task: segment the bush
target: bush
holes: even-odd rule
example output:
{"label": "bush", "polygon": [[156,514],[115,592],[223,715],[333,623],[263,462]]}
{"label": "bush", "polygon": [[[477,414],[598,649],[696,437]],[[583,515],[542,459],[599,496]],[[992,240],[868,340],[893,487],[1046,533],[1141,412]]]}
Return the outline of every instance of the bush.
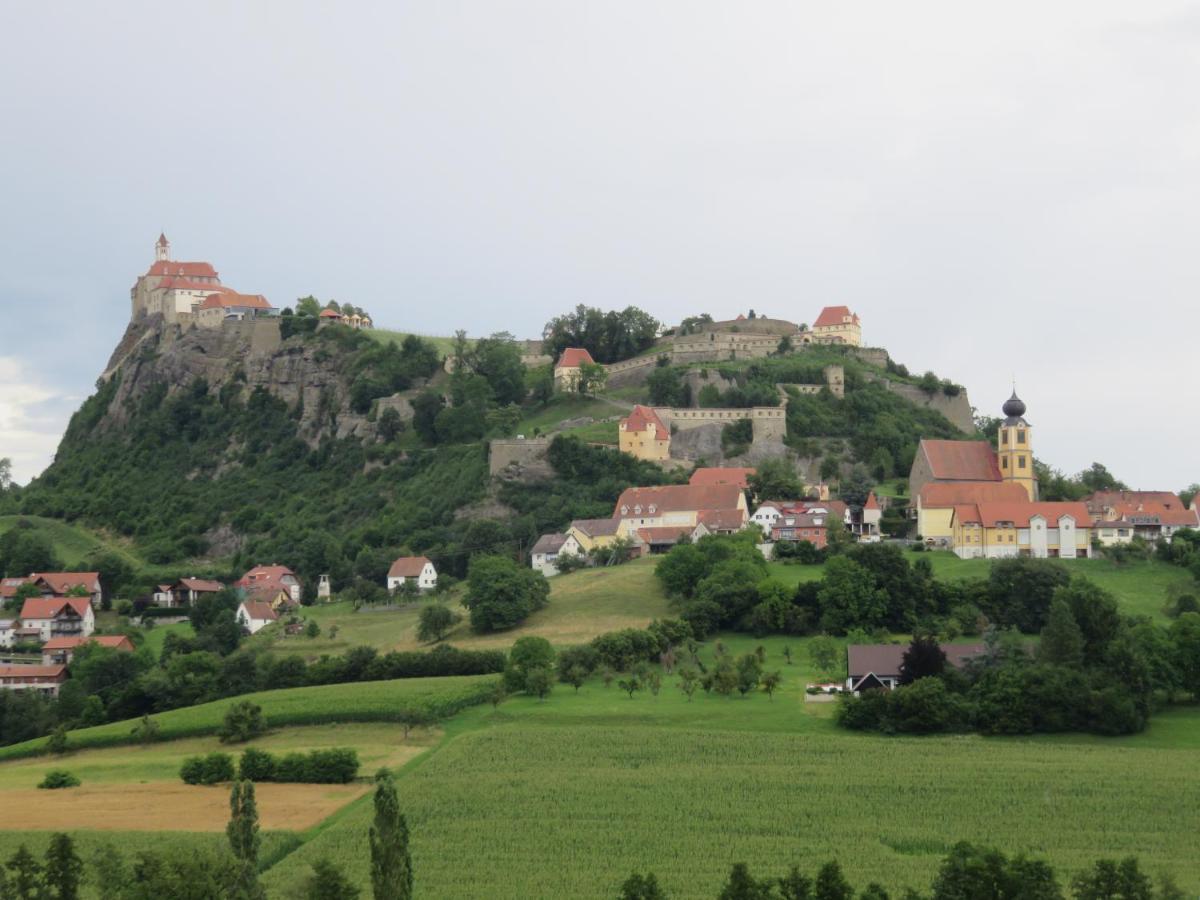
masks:
{"label": "bush", "polygon": [[234,780],[235,768],[233,760],[229,754],[218,752],[213,752],[203,756],[188,757],[181,766],[180,777],[186,783],[191,784],[210,785]]}
{"label": "bush", "polygon": [[239,778],[257,782],[267,782],[275,780],[275,759],[269,752],[253,748],[247,748],[242,754],[239,764]]}
{"label": "bush", "polygon": [[637,663],[656,660],[662,649],[658,637],[646,630],[631,629],[605,633],[593,639],[591,646],[596,652],[600,662],[617,671],[627,671],[633,668]]}
{"label": "bush", "polygon": [[346,748],[334,748],[323,750],[314,750],[307,753],[290,753],[278,758],[259,750],[262,758],[256,758],[252,765],[252,770],[256,767],[270,776],[253,780],[295,783],[340,784],[352,782],[357,775],[360,764],[355,750]]}
{"label": "bush", "polygon": [[62,770],[52,770],[47,772],[42,782],[38,784],[38,789],[59,789],[79,786],[81,783],[80,779],[68,771]]}
{"label": "bush", "polygon": [[264,733],[268,726],[263,716],[261,707],[249,701],[240,701],[230,706],[225,714],[223,724],[217,733],[221,743],[238,743],[245,742]]}

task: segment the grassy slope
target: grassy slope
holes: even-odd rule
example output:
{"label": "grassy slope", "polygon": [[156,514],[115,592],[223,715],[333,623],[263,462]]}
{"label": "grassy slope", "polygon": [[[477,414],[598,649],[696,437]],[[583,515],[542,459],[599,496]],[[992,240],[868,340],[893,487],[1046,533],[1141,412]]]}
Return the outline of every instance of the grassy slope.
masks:
{"label": "grassy slope", "polygon": [[85,560],[90,553],[98,550],[111,552],[121,557],[132,567],[141,568],[146,564],[131,548],[127,543],[110,539],[81,527],[58,520],[36,516],[0,516],[0,535],[17,526],[18,522],[24,519],[36,525],[39,531],[49,539],[56,555],[69,567]]}
{"label": "grassy slope", "polygon": [[[400,344],[409,333],[375,328],[360,332],[381,343],[388,344]],[[454,346],[454,336],[436,336],[416,335],[435,346],[440,354],[447,356],[453,352]]]}
{"label": "grassy slope", "polygon": [[[450,601],[465,618],[448,637],[447,642],[466,649],[507,648],[520,636],[541,635],[560,646],[584,642],[603,632],[628,627],[643,627],[653,619],[671,615],[669,604],[652,572],[657,560],[641,560],[616,568],[587,570],[551,579],[550,606],[534,614],[520,628],[496,634],[474,635],[467,626],[466,610],[457,606],[457,598]],[[321,624],[322,634],[316,639],[263,634],[254,639],[279,651],[297,652],[307,656],[343,652],[351,646],[366,644],[382,651],[424,649],[415,636],[422,602],[401,610],[356,612],[348,602],[308,608],[303,613]],[[336,638],[328,638],[331,625],[338,626]]]}
{"label": "grassy slope", "polygon": [[[732,862],[745,859],[759,872],[781,872],[793,862],[809,869],[836,855],[860,888],[871,878],[891,887],[927,887],[941,853],[963,838],[1048,857],[1064,876],[1101,855],[1138,854],[1150,872],[1173,871],[1184,890],[1200,890],[1200,866],[1190,849],[1200,818],[1193,757],[1200,748],[1200,709],[1176,710],[1156,718],[1148,733],[1123,740],[1083,736],[989,739],[973,736],[889,738],[838,731],[830,720],[831,705],[804,703],[803,686],[812,675],[802,640],[767,639],[768,667],[782,669],[786,684],[772,702],[760,693],[745,700],[698,695],[689,704],[667,678],[659,697],[642,692],[632,699],[593,680],[577,694],[561,685],[544,704],[521,696],[499,708],[470,709],[451,723],[442,746],[404,767],[399,787],[411,829],[418,890],[428,896],[611,896],[631,870],[654,870],[673,897],[713,897]],[[326,854],[337,858],[360,884],[367,884],[365,833],[372,810],[362,800],[265,876],[273,895],[286,896],[307,874],[309,860]],[[751,638],[724,638],[734,654],[753,649]],[[793,666],[782,659],[784,643],[796,650]]]}

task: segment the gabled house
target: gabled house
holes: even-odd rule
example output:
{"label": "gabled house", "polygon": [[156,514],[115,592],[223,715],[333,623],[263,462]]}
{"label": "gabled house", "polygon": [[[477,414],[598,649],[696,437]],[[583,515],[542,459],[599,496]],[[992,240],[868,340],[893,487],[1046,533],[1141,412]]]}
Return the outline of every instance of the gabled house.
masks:
{"label": "gabled house", "polygon": [[860,542],[869,543],[881,541],[880,523],[882,518],[882,508],[874,493],[870,491],[862,508],[849,508],[844,521],[850,533],[856,537]]}
{"label": "gabled house", "polygon": [[811,329],[802,340],[806,342],[860,346],[862,340],[860,318],[846,306],[830,306],[822,309]]}
{"label": "gabled house", "polygon": [[694,542],[711,533],[702,522],[694,526],[685,525],[679,526],[664,526],[639,528],[630,536],[641,551],[653,554],[664,554],[685,539]]}
{"label": "gabled house", "polygon": [[[796,500],[794,501],[764,501],[755,511],[750,521],[759,526],[766,537],[785,540],[809,540],[816,544],[812,534],[795,537],[774,537],[776,526],[782,526],[784,530],[796,527],[796,521],[789,523],[783,520],[788,518],[797,519],[801,517],[816,517],[822,520],[820,524],[824,530],[830,517],[846,523],[850,516],[849,507],[842,501]],[[812,527],[817,523],[809,523],[808,527]]]}
{"label": "gabled house", "polygon": [[651,461],[661,461],[669,458],[671,439],[670,429],[665,424],[654,409],[648,406],[636,405],[630,415],[619,422],[618,429],[618,449],[639,459]]}
{"label": "gabled house", "polygon": [[614,510],[614,519],[619,520],[618,533],[627,537],[641,528],[695,526],[702,523],[702,514],[724,513],[721,519],[723,530],[740,530],[748,520],[748,507],[744,491],[734,484],[703,486],[675,485],[627,488],[619,497]]}
{"label": "gabled house", "polygon": [[620,520],[615,518],[608,519],[584,519],[574,520],[568,528],[567,535],[579,549],[580,554],[588,554],[597,549],[611,547],[620,537]]}
{"label": "gabled house", "polygon": [[247,598],[269,602],[274,609],[293,608],[301,604],[301,584],[294,572],[285,566],[273,564],[269,566],[258,566],[248,571],[233,586],[239,588]]}
{"label": "gabled house", "polygon": [[771,541],[781,541],[794,542],[807,541],[819,549],[827,547],[828,524],[830,517],[828,513],[819,510],[814,512],[786,512],[775,520],[768,533]]}
{"label": "gabled house", "polygon": [[59,637],[50,639],[41,647],[43,664],[48,665],[70,664],[77,649],[82,645],[91,643],[124,652],[132,653],[136,649],[128,637],[121,635],[93,635],[89,637]]}
{"label": "gabled house", "polygon": [[414,583],[420,591],[426,591],[434,589],[437,584],[437,573],[433,564],[426,556],[402,557],[395,560],[390,567],[387,577],[387,587],[390,592],[394,592],[406,583]]}
{"label": "gabled house", "polygon": [[278,613],[269,603],[259,600],[245,600],[239,606],[235,614],[238,624],[252,635],[268,625],[278,621],[279,617]]}
{"label": "gabled house", "polygon": [[[900,684],[902,662],[907,645],[897,644],[885,644],[863,645],[853,644],[847,646],[847,672],[846,689],[855,692],[878,688],[893,689]],[[981,644],[943,644],[940,649],[945,653],[947,665],[961,670],[968,661],[983,654],[986,648]]]}
{"label": "gabled house", "polygon": [[[179,607],[190,606],[203,596],[213,595],[224,589],[224,585],[214,580],[199,579],[193,577],[181,579],[169,585],[164,586],[160,585],[155,595],[156,603],[161,606],[170,607]],[[290,597],[290,585],[288,591]],[[158,601],[161,595],[162,601]]]}
{"label": "gabled house", "polygon": [[583,365],[595,365],[594,361],[588,350],[584,348],[564,348],[554,368],[554,380],[556,388],[560,391],[568,392],[577,390],[581,377]]}
{"label": "gabled house", "polygon": [[1136,536],[1152,542],[1161,537],[1169,540],[1180,529],[1197,527],[1196,511],[1187,508],[1178,495],[1170,492],[1144,491],[1104,491],[1091,494],[1083,500],[1097,529],[1097,536],[1102,544],[1126,543]]}
{"label": "gabled house", "polygon": [[56,637],[88,637],[93,633],[95,626],[95,616],[89,598],[64,597],[60,598],[30,598],[25,601],[19,617],[23,626],[28,629],[36,629],[39,640],[44,642]]}
{"label": "gabled house", "polygon": [[1018,557],[1051,558],[1084,558],[1090,555],[1093,526],[1084,504],[1080,502],[1026,502],[1022,503],[979,503],[955,507],[952,520],[953,533],[952,550],[961,558],[999,558]]}
{"label": "gabled house", "polygon": [[541,535],[531,550],[531,566],[534,570],[539,571],[546,577],[551,577],[560,573],[556,563],[560,557],[569,555],[578,557],[582,557],[586,555],[573,536],[566,533],[551,533]]}
{"label": "gabled house", "polygon": [[67,677],[66,665],[0,665],[0,690],[32,690],[51,696],[57,696],[59,689]]}
{"label": "gabled house", "polygon": [[925,484],[913,497],[910,508],[916,511],[917,532],[927,544],[948,547],[952,541],[953,531],[951,523],[953,511],[956,506],[992,502],[1022,503],[1028,501],[1028,495],[1024,487],[1014,482],[992,481],[965,481],[961,482],[933,482]]}
{"label": "gabled house", "polygon": [[42,598],[64,597],[73,591],[78,594],[86,590],[88,598],[95,608],[99,608],[103,596],[98,572],[36,572],[25,578],[6,578],[0,581],[0,599],[11,600],[22,585],[31,584],[35,586]]}

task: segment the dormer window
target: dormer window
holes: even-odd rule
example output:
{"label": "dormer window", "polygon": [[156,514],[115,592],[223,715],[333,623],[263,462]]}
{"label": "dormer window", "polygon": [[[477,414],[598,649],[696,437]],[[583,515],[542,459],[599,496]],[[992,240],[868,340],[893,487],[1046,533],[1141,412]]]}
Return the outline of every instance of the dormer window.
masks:
{"label": "dormer window", "polygon": [[626,505],[622,505],[621,507],[621,511],[622,515],[627,515],[629,511],[629,507]]}
{"label": "dormer window", "polygon": [[648,511],[651,515],[655,514],[656,510],[656,506],[655,504],[651,504],[648,509]]}
{"label": "dormer window", "polygon": [[634,511],[635,515],[640,515],[642,511],[642,508],[640,504],[636,505],[635,504]]}

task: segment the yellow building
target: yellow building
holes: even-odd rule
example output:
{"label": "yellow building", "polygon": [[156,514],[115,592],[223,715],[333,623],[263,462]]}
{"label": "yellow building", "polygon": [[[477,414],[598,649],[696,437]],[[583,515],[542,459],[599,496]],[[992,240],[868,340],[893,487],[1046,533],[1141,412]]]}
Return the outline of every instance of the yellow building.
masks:
{"label": "yellow building", "polygon": [[960,482],[932,482],[925,485],[914,499],[917,517],[917,532],[927,544],[948,547],[952,542],[954,532],[952,522],[955,507],[974,504],[993,502],[1023,503],[1029,501],[1025,490],[1020,484],[990,481]]}
{"label": "yellow building", "polygon": [[567,348],[562,351],[559,359],[554,368],[554,380],[556,389],[562,392],[572,392],[578,390],[583,365],[595,365],[594,361],[588,350],[584,348]]}
{"label": "yellow building", "polygon": [[840,344],[859,347],[862,343],[861,324],[858,316],[845,306],[835,306],[822,309],[810,332],[806,333],[801,340],[806,343]]}
{"label": "yellow building", "polygon": [[1026,410],[1026,404],[1019,399],[1014,391],[1011,397],[1002,407],[1006,417],[1001,423],[998,430],[997,457],[1002,481],[1020,484],[1026,491],[1030,501],[1038,500],[1038,487],[1033,465],[1032,428],[1023,417]]}
{"label": "yellow building", "polygon": [[572,539],[585,554],[589,554],[597,548],[605,548],[614,544],[620,536],[619,532],[620,520],[612,518],[610,519],[594,519],[576,520],[572,522],[566,533],[568,540]]}
{"label": "yellow building", "polygon": [[668,459],[670,454],[670,430],[651,407],[637,405],[627,418],[619,422],[619,450],[642,460],[659,461]]}
{"label": "yellow building", "polygon": [[1025,502],[988,502],[956,506],[952,514],[953,550],[961,558],[1004,558],[1021,556],[1039,558],[1084,558],[1090,555],[1092,524],[1086,505],[1080,502]]}

